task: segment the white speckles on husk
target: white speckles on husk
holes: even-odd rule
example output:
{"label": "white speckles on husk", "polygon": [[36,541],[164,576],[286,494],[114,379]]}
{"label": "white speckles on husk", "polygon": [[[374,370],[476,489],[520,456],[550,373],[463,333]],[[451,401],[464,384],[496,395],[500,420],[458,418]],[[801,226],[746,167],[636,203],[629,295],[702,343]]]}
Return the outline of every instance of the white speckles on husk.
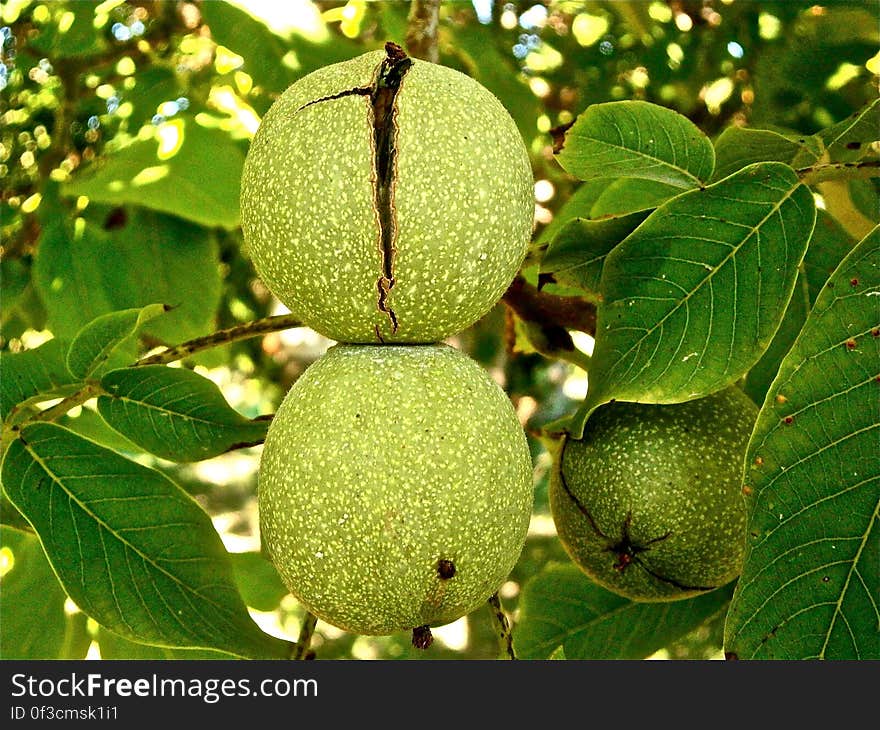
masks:
{"label": "white speckles on husk", "polygon": [[[319,618],[338,627],[361,634],[383,634],[448,623],[479,607],[497,590],[512,569],[524,545],[532,504],[532,467],[525,436],[506,395],[481,367],[465,355],[445,345],[399,346],[337,345],[306,371],[289,392],[275,416],[266,439],[259,473],[259,502],[262,539],[288,588]],[[456,568],[453,578],[440,578],[438,562],[450,560]]]}
{"label": "white speckles on husk", "polygon": [[534,213],[533,180],[528,156],[512,118],[497,99],[481,85],[451,68],[416,61],[405,77],[397,99],[399,132],[395,202],[397,210],[399,243],[395,266],[397,283],[390,299],[400,321],[400,328],[394,339],[438,340],[471,325],[500,299],[524,259]]}
{"label": "white speckles on husk", "polygon": [[[738,388],[732,387],[708,397],[676,405],[646,405],[620,402],[603,406],[589,419],[583,440],[566,440],[561,454],[562,476],[558,461],[550,482],[550,504],[559,537],[570,556],[592,579],[610,590],[637,601],[660,601],[686,598],[726,584],[739,574],[744,549],[746,516],[741,489],[743,460],[758,408]],[[621,570],[620,557],[613,548],[621,541],[629,514],[628,532],[631,544],[647,548]]]}
{"label": "white speckles on husk", "polygon": [[271,291],[299,318],[337,340],[362,340],[364,327],[351,313],[377,311],[376,284],[382,261],[373,202],[372,132],[369,121],[370,97],[354,95],[303,106],[346,89],[370,85],[384,53],[375,52],[346,63],[327,66],[297,81],[269,108],[250,147],[243,170],[241,198],[242,225],[248,252],[257,271]]}
{"label": "white speckles on husk", "polygon": [[524,259],[531,231],[534,206],[531,169],[525,145],[507,111],[493,95],[470,77],[448,68],[416,60],[404,75],[395,100],[397,128],[393,194],[396,226],[393,263],[394,285],[387,300],[399,324],[395,332],[388,314],[380,310],[378,282],[383,273],[383,255],[374,195],[376,177],[370,96],[355,95],[305,104],[373,83],[385,54],[379,50],[311,73],[290,86],[267,112],[254,138],[244,166],[241,201],[243,234],[256,269],[272,292],[310,327],[339,342],[436,343],[470,326],[499,300]]}

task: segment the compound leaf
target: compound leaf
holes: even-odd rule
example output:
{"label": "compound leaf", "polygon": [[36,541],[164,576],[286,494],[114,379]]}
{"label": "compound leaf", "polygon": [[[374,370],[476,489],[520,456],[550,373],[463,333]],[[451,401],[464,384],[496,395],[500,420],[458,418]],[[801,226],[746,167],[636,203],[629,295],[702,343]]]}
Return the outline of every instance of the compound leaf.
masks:
{"label": "compound leaf", "polygon": [[214,650],[204,649],[195,649],[173,648],[134,642],[124,638],[100,626],[97,635],[97,641],[101,658],[107,660],[214,660],[221,659],[232,660],[236,658],[232,655]]}
{"label": "compound leaf", "polygon": [[207,227],[236,228],[240,223],[239,191],[244,155],[238,144],[224,131],[202,127],[193,120],[181,118],[166,123],[168,129],[159,138],[162,142],[150,139],[137,139],[109,155],[100,163],[87,168],[61,187],[65,196],[86,196],[95,202],[116,205],[134,204],[179,217]]}
{"label": "compound leaf", "polygon": [[589,217],[594,219],[609,216],[619,216],[640,211],[647,213],[681,192],[681,188],[669,184],[648,179],[630,178],[620,178],[608,183],[604,191],[599,195],[591,209]]}
{"label": "compound leaf", "polygon": [[72,612],[69,616],[65,610],[66,596],[44,555],[40,542],[35,536],[4,527],[0,532],[0,540],[7,564],[11,562],[11,567],[0,579],[3,599],[0,603],[0,645],[2,649],[2,659],[84,659],[91,641],[86,628],[87,618],[82,612]]}
{"label": "compound leaf", "polygon": [[781,362],[795,341],[820,290],[840,262],[856,242],[824,211],[817,210],[817,220],[792,296],[782,322],[771,343],[758,362],[750,369],[743,384],[744,391],[759,405],[763,402],[765,395],[777,373]]}
{"label": "compound leaf", "polygon": [[165,342],[177,342],[204,334],[212,328],[221,293],[218,243],[214,232],[180,219],[138,208],[115,209],[101,221],[91,206],[81,216],[71,220],[63,209],[47,221],[38,247],[34,273],[37,288],[48,313],[50,328],[57,336],[70,339],[97,316],[118,310],[143,307],[161,301],[173,307],[171,311],[144,324],[143,331]]}
{"label": "compound leaf", "polygon": [[130,364],[136,358],[137,346],[136,336],[144,323],[164,313],[167,308],[161,304],[151,304],[144,307],[118,311],[99,316],[87,325],[74,337],[67,354],[67,367],[74,376],[81,379],[93,378],[110,369]]}
{"label": "compound leaf", "polygon": [[861,159],[870,151],[872,143],[880,139],[880,100],[875,100],[846,119],[820,132],[816,135],[825,144],[830,162],[851,162]]}
{"label": "compound leaf", "polygon": [[45,400],[67,394],[77,387],[79,380],[71,374],[66,365],[67,344],[57,339],[52,339],[38,347],[18,353],[0,352],[0,415],[4,421],[17,406],[24,404],[33,399],[41,397]]}
{"label": "compound leaf", "polygon": [[543,256],[540,267],[540,275],[552,275],[554,283],[575,287],[594,294],[599,292],[599,283],[605,258],[611,250],[635,229],[648,215],[647,210],[627,215],[593,220],[579,217],[566,223],[552,240]]}
{"label": "compound leaf", "polygon": [[788,164],[795,168],[808,166],[816,162],[821,154],[821,146],[815,139],[808,137],[790,137],[771,130],[746,128],[733,125],[725,129],[715,142],[716,166],[713,178],[719,180],[753,163],[769,161],[776,161]]}

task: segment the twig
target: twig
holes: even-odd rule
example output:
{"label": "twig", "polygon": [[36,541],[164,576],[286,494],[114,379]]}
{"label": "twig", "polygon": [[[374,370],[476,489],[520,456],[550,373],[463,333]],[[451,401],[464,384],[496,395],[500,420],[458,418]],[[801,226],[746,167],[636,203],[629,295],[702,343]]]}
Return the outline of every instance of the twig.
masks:
{"label": "twig", "polygon": [[796,169],[796,173],[803,183],[809,185],[837,179],[861,179],[880,176],[880,160],[865,160],[860,162],[820,163],[812,166]]}
{"label": "twig", "polygon": [[412,0],[411,2],[405,41],[409,55],[413,57],[434,63],[439,62],[438,35],[440,0]]}
{"label": "twig", "polygon": [[[157,354],[142,358],[131,366],[136,367],[155,364],[166,364],[182,359],[200,351],[267,333],[301,326],[300,322],[291,315],[280,315],[256,320],[237,326],[217,331],[206,336],[187,341]],[[2,434],[3,444],[15,438],[22,427],[29,423],[39,421],[53,421],[61,417],[73,408],[105,392],[98,382],[93,381],[87,383],[80,389],[53,406],[38,412],[16,424],[10,426],[8,422],[3,425]]]}
{"label": "twig", "polygon": [[302,326],[299,320],[290,315],[278,315],[252,321],[244,324],[217,331],[208,335],[185,342],[159,353],[142,358],[133,365],[140,366],[156,364],[167,364],[190,356],[197,352],[263,334]]}
{"label": "twig", "polygon": [[306,611],[297,641],[295,651],[293,655],[293,660],[303,660],[308,657],[311,642],[318,619],[315,615],[308,611]]}
{"label": "twig", "polygon": [[52,421],[62,416],[75,407],[81,405],[92,398],[97,396],[105,392],[103,388],[96,382],[90,382],[78,391],[64,399],[55,405],[39,412],[29,418],[24,422]]}
{"label": "twig", "polygon": [[487,600],[490,607],[496,627],[501,653],[499,658],[505,658],[511,660],[516,660],[516,657],[513,645],[512,634],[508,619],[501,605],[497,591]]}

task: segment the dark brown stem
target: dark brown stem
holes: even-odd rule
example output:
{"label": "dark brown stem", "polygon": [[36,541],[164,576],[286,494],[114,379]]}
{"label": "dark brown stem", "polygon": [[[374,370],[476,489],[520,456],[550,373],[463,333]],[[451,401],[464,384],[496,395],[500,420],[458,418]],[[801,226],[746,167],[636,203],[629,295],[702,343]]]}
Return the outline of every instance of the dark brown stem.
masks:
{"label": "dark brown stem", "polygon": [[812,166],[801,168],[795,171],[802,182],[809,185],[839,179],[854,179],[876,177],[880,176],[880,160],[866,160],[859,162],[820,163]]}
{"label": "dark brown stem", "polygon": [[428,649],[433,644],[433,636],[430,627],[427,625],[424,625],[413,628],[412,633],[412,640],[411,640],[413,647],[422,650]]}
{"label": "dark brown stem", "polygon": [[518,275],[504,294],[503,301],[520,319],[542,325],[545,329],[555,327],[567,330],[572,329],[581,331],[592,336],[595,335],[596,321],[596,305],[581,298],[555,295],[542,292]]}
{"label": "dark brown stem", "polygon": [[415,58],[435,63],[439,61],[438,35],[440,0],[412,0],[408,20],[408,26],[405,41],[409,55]]}
{"label": "dark brown stem", "polygon": [[300,631],[293,656],[293,660],[303,660],[309,657],[311,642],[317,622],[317,617],[309,611],[306,611]]}
{"label": "dark brown stem", "polygon": [[496,630],[499,640],[502,659],[516,660],[516,657],[513,645],[512,634],[509,622],[500,602],[500,599],[497,592],[488,599],[488,603],[492,612],[493,619],[496,626]]}

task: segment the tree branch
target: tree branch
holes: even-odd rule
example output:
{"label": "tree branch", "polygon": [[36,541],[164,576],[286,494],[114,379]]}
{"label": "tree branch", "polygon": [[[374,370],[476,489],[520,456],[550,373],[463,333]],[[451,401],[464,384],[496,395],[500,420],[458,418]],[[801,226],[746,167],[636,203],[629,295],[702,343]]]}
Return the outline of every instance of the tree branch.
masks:
{"label": "tree branch", "polygon": [[503,297],[504,303],[523,320],[541,325],[545,333],[552,332],[552,328],[559,330],[572,329],[582,331],[590,335],[595,335],[596,321],[596,305],[580,297],[559,296],[543,292],[527,282],[521,275],[517,275]]}
{"label": "tree branch", "polygon": [[501,658],[516,660],[516,655],[513,647],[512,636],[509,622],[500,602],[500,599],[496,591],[488,600],[495,624],[501,651]]}
{"label": "tree branch", "polygon": [[278,315],[249,322],[212,333],[208,335],[185,342],[159,353],[142,358],[133,365],[140,366],[156,364],[166,364],[189,357],[197,352],[263,334],[302,326],[299,320],[290,315]]}
{"label": "tree branch", "polygon": [[823,163],[798,169],[795,172],[804,184],[810,185],[832,180],[845,179],[863,179],[880,176],[880,160],[866,160],[859,162]]}
{"label": "tree branch", "polygon": [[408,18],[408,26],[405,41],[409,55],[415,58],[435,63],[439,62],[438,35],[440,0],[411,0],[410,11]]}
{"label": "tree branch", "polygon": [[[130,366],[135,367],[156,364],[167,364],[190,356],[200,351],[267,333],[284,330],[303,325],[291,315],[279,315],[256,320],[185,342],[159,353],[142,358]],[[4,423],[2,429],[2,445],[15,438],[23,426],[29,423],[39,421],[53,421],[61,417],[73,408],[105,392],[99,383],[93,381],[84,384],[80,389],[51,407],[39,412],[16,424]]]}

